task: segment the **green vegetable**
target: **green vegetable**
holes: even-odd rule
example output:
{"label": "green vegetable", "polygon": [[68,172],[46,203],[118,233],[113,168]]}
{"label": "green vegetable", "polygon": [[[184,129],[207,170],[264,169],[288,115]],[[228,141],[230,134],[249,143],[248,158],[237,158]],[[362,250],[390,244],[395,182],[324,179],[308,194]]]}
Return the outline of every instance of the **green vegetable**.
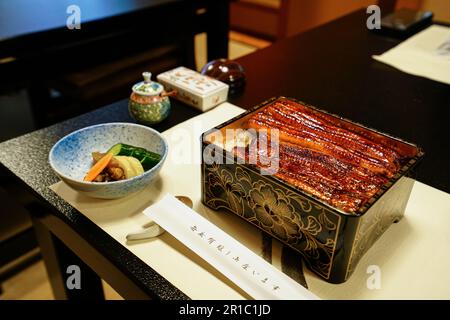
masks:
{"label": "green vegetable", "polygon": [[143,148],[133,146],[121,143],[119,143],[109,148],[108,152],[112,153],[115,156],[128,156],[133,157],[139,160],[142,165],[145,171],[149,170],[158,163],[161,159],[161,155],[147,150]]}

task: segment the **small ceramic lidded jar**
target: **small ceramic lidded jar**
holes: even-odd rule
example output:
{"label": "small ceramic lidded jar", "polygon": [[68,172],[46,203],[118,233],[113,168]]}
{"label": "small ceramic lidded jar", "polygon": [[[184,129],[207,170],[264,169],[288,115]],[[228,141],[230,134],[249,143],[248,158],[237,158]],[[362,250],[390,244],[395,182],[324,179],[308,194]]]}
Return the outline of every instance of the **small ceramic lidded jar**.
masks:
{"label": "small ceramic lidded jar", "polygon": [[129,102],[129,111],[131,116],[138,122],[147,125],[157,124],[167,118],[170,113],[171,105],[170,106],[169,94],[164,91],[164,87],[159,83],[151,81],[151,72],[143,72],[144,81],[136,84],[132,87],[132,93]]}

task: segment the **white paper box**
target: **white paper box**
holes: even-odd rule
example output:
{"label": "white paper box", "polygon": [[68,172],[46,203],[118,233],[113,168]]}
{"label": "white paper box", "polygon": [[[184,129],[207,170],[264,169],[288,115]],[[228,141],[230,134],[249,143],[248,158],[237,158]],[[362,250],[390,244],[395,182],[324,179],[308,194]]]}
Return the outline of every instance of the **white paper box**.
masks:
{"label": "white paper box", "polygon": [[206,111],[226,101],[228,93],[229,87],[228,85],[222,82],[206,76],[185,67],[179,67],[163,73],[162,73],[157,76],[157,80],[164,86],[166,91],[177,90],[177,95],[173,97],[179,100],[202,111]]}

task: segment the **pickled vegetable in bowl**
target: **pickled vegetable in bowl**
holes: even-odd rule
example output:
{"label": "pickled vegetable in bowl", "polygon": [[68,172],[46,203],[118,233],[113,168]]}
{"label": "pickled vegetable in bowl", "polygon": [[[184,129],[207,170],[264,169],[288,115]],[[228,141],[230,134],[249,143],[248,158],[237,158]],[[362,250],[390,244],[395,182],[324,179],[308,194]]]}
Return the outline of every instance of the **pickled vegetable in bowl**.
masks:
{"label": "pickled vegetable in bowl", "polygon": [[64,182],[77,191],[94,198],[112,199],[127,196],[142,189],[153,181],[162,167],[168,152],[168,144],[162,135],[154,129],[142,125],[131,123],[105,123],[84,128],[71,133],[64,137],[55,144],[49,154],[49,162],[53,170]]}
{"label": "pickled vegetable in bowl", "polygon": [[146,171],[154,167],[161,159],[160,155],[142,148],[120,143],[118,143],[111,147],[105,154],[97,151],[92,153],[94,164],[85,177],[83,181],[101,182],[118,181],[133,178],[142,174]]}

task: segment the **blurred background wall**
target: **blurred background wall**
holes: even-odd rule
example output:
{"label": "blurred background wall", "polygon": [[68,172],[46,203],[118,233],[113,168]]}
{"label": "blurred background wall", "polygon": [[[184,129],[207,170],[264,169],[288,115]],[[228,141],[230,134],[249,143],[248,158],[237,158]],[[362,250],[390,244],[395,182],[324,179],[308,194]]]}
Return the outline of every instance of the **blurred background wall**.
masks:
{"label": "blurred background wall", "polygon": [[377,4],[399,8],[405,7],[417,10],[429,10],[435,12],[435,20],[439,21],[450,22],[450,0],[343,0],[339,1],[333,0],[238,0],[231,3],[231,28],[237,31],[252,35],[256,37],[273,41],[302,32],[333,20],[354,11],[368,6],[373,4]]}

